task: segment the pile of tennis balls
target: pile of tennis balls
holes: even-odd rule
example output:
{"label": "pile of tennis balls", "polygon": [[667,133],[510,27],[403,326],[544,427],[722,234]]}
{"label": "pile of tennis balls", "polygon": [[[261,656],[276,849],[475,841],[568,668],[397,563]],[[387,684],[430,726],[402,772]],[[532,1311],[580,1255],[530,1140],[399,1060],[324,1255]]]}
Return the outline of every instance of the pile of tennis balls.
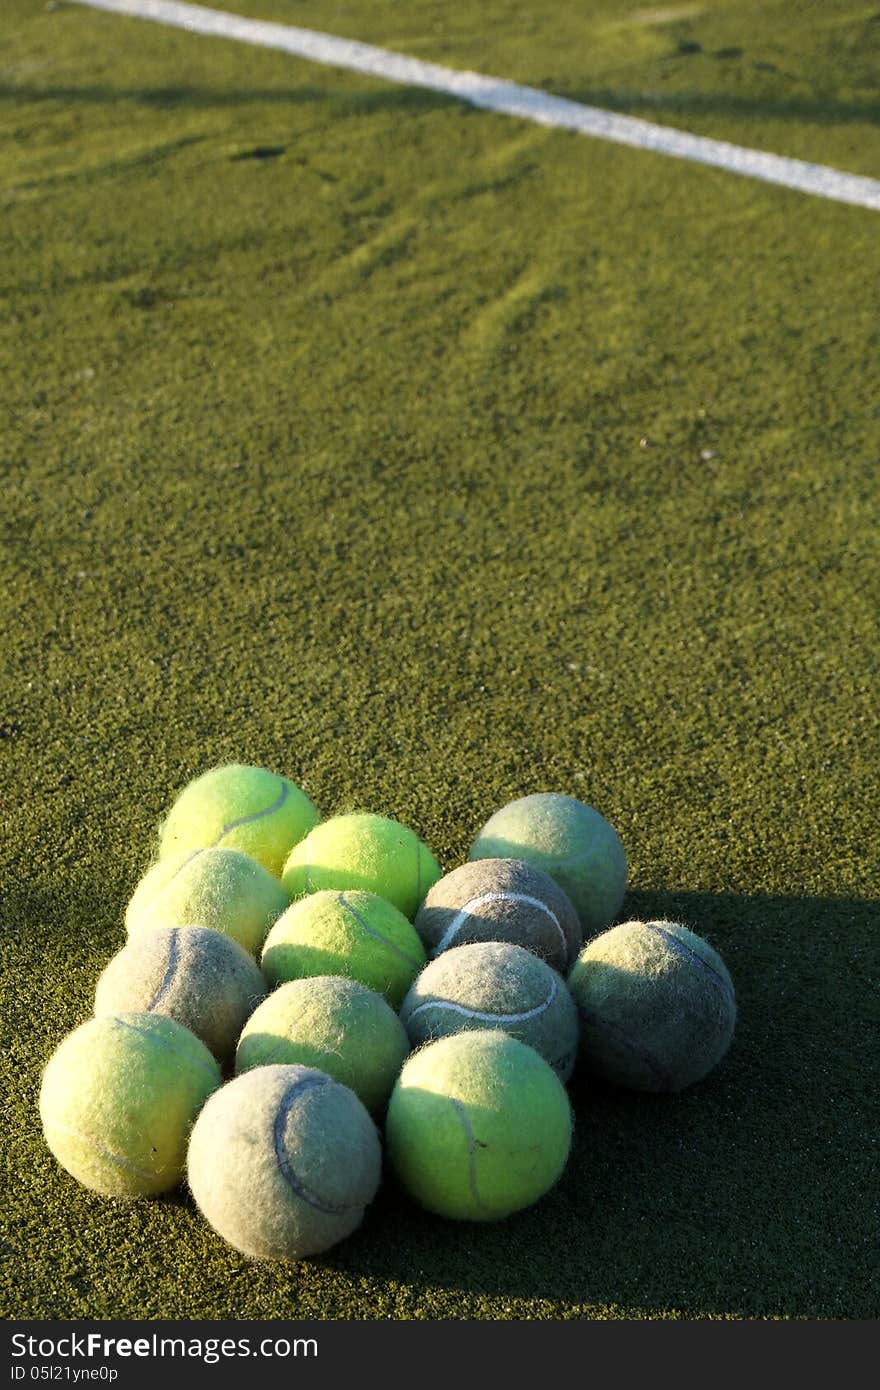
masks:
{"label": "pile of tennis balls", "polygon": [[381,1182],[383,1125],[388,1161],[402,1187],[427,1209],[447,1218],[494,1221],[535,1203],[565,1169],[573,1131],[566,1085],[576,1063],[610,1083],[643,1091],[676,1091],[706,1076],[726,1052],[736,1023],[733,984],[722,960],[706,941],[678,923],[632,921],[609,927],[621,907],[628,874],[624,849],[613,827],[589,805],[555,792],[526,796],[498,810],[476,835],[467,862],[444,875],[432,853],[408,827],[378,815],[352,812],[321,821],[313,802],[290,779],[237,763],[210,770],[183,789],[162,826],[157,860],[138,884],[126,912],[127,943],[109,963],[97,984],[94,1016],[63,1040],[44,1071],[39,1108],[46,1140],[57,1161],[86,1187],[115,1199],[152,1196],[187,1181],[196,1205],[216,1232],[240,1252],[255,1258],[298,1259],[324,1251],[358,1227]]}

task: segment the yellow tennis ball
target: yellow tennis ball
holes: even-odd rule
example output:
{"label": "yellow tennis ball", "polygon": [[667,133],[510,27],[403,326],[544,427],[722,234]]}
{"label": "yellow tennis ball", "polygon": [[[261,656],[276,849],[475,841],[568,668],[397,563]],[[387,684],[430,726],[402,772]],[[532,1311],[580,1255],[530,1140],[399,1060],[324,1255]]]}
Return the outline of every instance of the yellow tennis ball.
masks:
{"label": "yellow tennis ball", "polygon": [[211,769],[188,784],[175,800],[161,829],[160,856],[209,847],[222,847],[242,850],[260,863],[277,878],[293,846],[319,822],[319,813],[308,796],[289,779],[261,768],[238,764],[228,764]]}
{"label": "yellow tennis ball", "polygon": [[183,1178],[189,1132],[206,1098],[221,1084],[220,1068],[211,1053],[191,1032],[168,1017],[152,1013],[132,1012],[93,1018],[67,1036],[47,1064],[42,1079],[39,1107],[46,1142],[58,1162],[83,1185],[105,1196],[131,1198],[156,1195],[177,1185]]}
{"label": "yellow tennis ball", "polygon": [[126,911],[125,922],[129,936],[147,929],[186,926],[206,927],[227,935],[252,954],[258,951],[270,927],[289,905],[289,900],[280,883],[258,862],[240,851],[224,848],[182,852],[159,860],[140,880]]}
{"label": "yellow tennis ball", "polygon": [[197,1206],[214,1230],[237,1250],[253,1258],[298,1260],[324,1251],[355,1230],[378,1189],[381,1176],[381,1151],[378,1133],[367,1112],[354,1093],[318,1070],[294,1065],[264,1065],[245,1072],[217,1091],[202,1111],[192,1133],[187,1164],[188,1183]]}
{"label": "yellow tennis ball", "polygon": [[594,808],[569,796],[555,793],[539,793],[516,799],[498,810],[477,834],[468,856],[471,861],[502,857],[521,859],[549,876],[564,890],[577,910],[585,937],[607,928],[621,907],[627,882],[627,862],[623,845],[611,824]]}
{"label": "yellow tennis ball", "polygon": [[339,975],[356,980],[381,993],[397,1008],[414,978],[425,965],[425,954],[420,940],[409,920],[390,903],[370,892],[322,890],[292,904],[271,929],[262,951],[261,968],[270,985],[300,978],[325,975]]}
{"label": "yellow tennis ball", "polygon": [[564,1086],[547,1063],[534,1049],[500,1031],[459,1032],[418,1049],[406,1062],[389,1101],[386,1128],[389,1158],[404,1188],[426,1208],[442,1216],[479,1221],[498,1220],[537,1202],[561,1176],[568,1158],[572,1129],[571,1109]]}
{"label": "yellow tennis ball", "polygon": [[273,1063],[298,1064],[317,1068],[350,1088],[371,1112],[383,1108],[410,1048],[404,1026],[383,996],[354,980],[337,976],[319,976],[288,981],[275,989],[250,1017],[241,1035],[236,1055],[236,1072],[241,1073],[254,1067]]}
{"label": "yellow tennis ball", "polygon": [[317,826],[292,851],[284,867],[282,881],[291,899],[326,889],[359,889],[374,893],[385,899],[411,920],[428,890],[441,877],[441,869],[428,848],[410,829],[396,821],[369,813],[351,813],[334,817]]}

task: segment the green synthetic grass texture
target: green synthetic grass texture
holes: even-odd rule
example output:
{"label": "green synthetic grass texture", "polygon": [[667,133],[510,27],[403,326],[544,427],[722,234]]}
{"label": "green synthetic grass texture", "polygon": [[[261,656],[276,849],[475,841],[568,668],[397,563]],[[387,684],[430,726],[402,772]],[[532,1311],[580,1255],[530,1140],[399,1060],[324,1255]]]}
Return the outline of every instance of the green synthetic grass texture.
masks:
{"label": "green synthetic grass texture", "polygon": [[[0,21],[0,315],[2,508],[0,726],[4,1143],[0,1306],[6,1317],[550,1318],[873,1317],[876,1149],[877,698],[878,216],[698,167],[470,110],[447,99],[76,7],[5,0]],[[266,764],[297,778],[326,814],[359,807],[403,818],[452,869],[490,812],[512,797],[547,788],[583,797],[614,821],[631,859],[626,915],[681,918],[721,950],[736,983],[741,1018],[729,1057],[708,1080],[675,1098],[637,1097],[575,1080],[576,1142],[565,1178],[535,1209],[493,1227],[442,1223],[408,1203],[389,1180],[358,1234],[323,1257],[292,1268],[248,1264],[214,1237],[183,1193],[148,1204],[109,1203],[80,1189],[47,1153],[35,1112],[41,1067],[66,1031],[88,1016],[98,973],[123,940],[122,915],[173,793],[195,773],[228,758]],[[240,0],[236,12],[308,25],[516,79],[723,138],[870,174],[880,169],[870,72],[880,45],[880,10],[856,3],[635,6],[613,4],[302,4]]]}

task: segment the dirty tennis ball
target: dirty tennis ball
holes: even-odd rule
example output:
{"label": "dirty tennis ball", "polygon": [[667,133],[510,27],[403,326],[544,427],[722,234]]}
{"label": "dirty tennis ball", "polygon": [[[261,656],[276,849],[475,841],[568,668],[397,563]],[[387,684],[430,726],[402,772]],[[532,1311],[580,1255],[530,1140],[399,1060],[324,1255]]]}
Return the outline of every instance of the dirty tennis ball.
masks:
{"label": "dirty tennis ball", "polygon": [[399,1013],[413,1047],[464,1030],[500,1029],[534,1048],[549,1064],[564,1083],[570,1078],[577,1058],[579,1029],[577,1010],[562,976],[531,952],[508,942],[483,942],[451,948],[430,963],[411,985]]}
{"label": "dirty tennis ball", "polygon": [[281,879],[291,899],[325,889],[359,889],[375,893],[391,903],[411,920],[426,892],[441,877],[441,869],[431,852],[410,829],[396,821],[369,813],[350,813],[331,818],[316,827],[291,851]]}
{"label": "dirty tennis ball", "polygon": [[703,939],[678,923],[629,921],[607,931],[586,945],[569,975],[569,985],[581,1017],[581,1058],[593,1073],[614,1084],[641,1091],[675,1092],[703,1078],[722,1058],[731,1042],[737,1014],[732,980],[719,954]]}
{"label": "dirty tennis ball", "polygon": [[379,1135],[365,1107],[352,1092],[319,1070],[295,1065],[265,1065],[245,1072],[221,1088],[203,1109],[192,1132],[187,1165],[188,1183],[197,1206],[214,1230],[239,1252],[254,1258],[298,1260],[324,1251],[356,1230],[378,1188],[382,1171]]}
{"label": "dirty tennis ball", "polygon": [[242,1027],[266,994],[266,983],[252,956],[229,937],[206,927],[159,928],[137,934],[108,962],[97,984],[94,1013],[100,1015],[139,1010],[168,1016],[194,1033],[222,1064],[231,1062]]}
{"label": "dirty tennis ball", "polygon": [[147,871],[137,886],[125,914],[126,927],[130,937],[144,930],[177,926],[199,926],[212,929],[230,937],[253,955],[259,950],[270,927],[289,905],[289,900],[280,883],[258,862],[242,852],[225,848],[182,852],[162,859]]}
{"label": "dirty tennis ball", "polygon": [[496,812],[478,833],[468,856],[471,861],[500,857],[520,858],[550,876],[567,894],[578,913],[585,938],[607,928],[622,904],[627,878],[627,863],[623,846],[615,830],[597,810],[569,796],[555,793],[538,793],[514,800]]}
{"label": "dirty tennis ball", "polygon": [[202,1104],[221,1083],[219,1064],[200,1040],[173,1019],[156,1013],[126,1012],[89,1019],[64,1039],[45,1068],[38,1104],[47,1145],[59,1163],[84,1186],[105,1196],[123,1198],[154,1196],[177,1185],[183,1179],[188,1135]]}
{"label": "dirty tennis ball", "polygon": [[281,985],[254,1012],[244,1028],[237,1048],[235,1068],[237,1073],[271,1063],[298,1064],[317,1068],[353,1090],[370,1112],[384,1107],[410,1048],[405,1029],[384,996],[351,979],[337,976],[321,976],[294,980]]}
{"label": "dirty tennis ball", "polygon": [[489,858],[463,864],[440,879],[428,892],[413,922],[430,957],[436,957],[450,947],[490,940],[505,941],[531,950],[559,972],[567,972],[582,944],[581,927],[573,905],[561,888],[546,874],[520,860],[509,858]]}
{"label": "dirty tennis ball", "polygon": [[160,830],[160,856],[210,847],[222,847],[240,850],[257,860],[270,873],[278,878],[293,846],[319,822],[320,816],[310,798],[289,779],[259,767],[237,764],[229,764],[213,768],[189,783],[175,800]]}
{"label": "dirty tennis ball", "polygon": [[390,903],[370,892],[323,890],[293,903],[274,925],[266,939],[261,959],[262,971],[271,986],[294,979],[324,975],[339,975],[354,979],[384,995],[396,1010],[410,985],[425,964],[425,954],[420,939],[408,919]]}
{"label": "dirty tennis ball", "polygon": [[457,1033],[432,1043],[412,1054],[405,1064],[389,1102],[386,1129],[389,1159],[404,1189],[430,1211],[449,1218],[483,1221],[498,1220],[535,1203],[550,1189],[563,1172],[569,1153],[572,1130],[571,1110],[564,1085],[534,1049],[507,1034],[493,1030]]}

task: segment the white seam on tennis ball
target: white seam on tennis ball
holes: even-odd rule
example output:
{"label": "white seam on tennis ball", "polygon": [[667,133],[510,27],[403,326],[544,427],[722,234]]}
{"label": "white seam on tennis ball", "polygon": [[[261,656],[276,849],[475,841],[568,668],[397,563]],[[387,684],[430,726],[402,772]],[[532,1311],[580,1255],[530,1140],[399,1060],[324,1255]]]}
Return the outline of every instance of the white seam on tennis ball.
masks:
{"label": "white seam on tennis ball", "polygon": [[158,1046],[173,1052],[200,1067],[216,1080],[214,1069],[200,1057],[177,1046],[173,1043],[148,1030],[140,1028],[116,1015],[110,1015],[110,1020],[114,1026],[132,1031],[146,1038]]}
{"label": "white seam on tennis ball", "polygon": [[207,847],[198,847],[190,852],[169,877],[162,883],[161,887],[157,888],[153,896],[144,908],[145,913],[151,911],[168,888],[191,862],[205,852]]}
{"label": "white seam on tennis ball", "polygon": [[289,794],[289,786],[282,778],[282,788],[279,796],[274,803],[264,809],[239,818],[223,826],[217,838],[213,843],[212,847],[217,847],[225,836],[238,827],[256,821],[273,814],[283,806]]}
{"label": "white seam on tennis ball", "polygon": [[90,1136],[72,1127],[55,1120],[49,1120],[44,1126],[50,1130],[57,1130],[76,1138],[87,1144],[105,1159],[127,1170],[140,1177],[151,1181],[162,1176],[163,1170],[148,1170],[140,1168],[129,1160],[113,1152],[97,1142]]}
{"label": "white seam on tennis ball", "polygon": [[536,908],[548,915],[559,934],[564,954],[564,959],[568,959],[569,947],[562,927],[557,917],[547,905],[535,898],[525,894],[493,890],[482,894],[468,901],[458,912],[430,954],[435,957],[447,949],[450,943],[466,923],[468,916],[473,914],[475,910],[486,903],[507,901],[525,904]]}
{"label": "white seam on tennis ball", "polygon": [[720,974],[695,951],[673,934],[666,930],[658,923],[643,923],[648,929],[662,938],[673,950],[697,965],[711,978],[722,991],[731,1004],[735,1002],[732,989]]}
{"label": "white seam on tennis ball", "polygon": [[512,1013],[497,1013],[474,1010],[447,1000],[437,999],[427,1001],[413,1009],[407,1016],[407,1022],[426,1010],[448,1010],[468,1019],[486,1022],[522,1023],[540,1016],[551,1006],[555,999],[558,991],[557,980],[553,978],[548,996],[541,1004],[530,1010],[516,1014]]}
{"label": "white seam on tennis ball", "polygon": [[450,1102],[457,1112],[464,1128],[468,1148],[469,1170],[469,1182],[472,1195],[477,1206],[488,1213],[492,1209],[481,1197],[477,1186],[476,1173],[476,1145],[470,1120],[465,1107],[457,1098],[449,1097]]}
{"label": "white seam on tennis ball", "polygon": [[282,1095],[273,1123],[273,1147],[279,1171],[297,1197],[316,1210],[326,1215],[338,1215],[362,1209],[360,1204],[334,1204],[324,1200],[308,1189],[291,1165],[284,1147],[284,1126],[291,1108],[305,1091],[331,1084],[329,1077],[312,1075],[293,1082]]}
{"label": "white seam on tennis ball", "polygon": [[200,847],[193,850],[153,894],[143,908],[143,914],[147,915],[155,909],[161,898],[168,888],[192,861],[205,852],[206,847]]}
{"label": "white seam on tennis ball", "polygon": [[370,927],[345,898],[344,893],[339,892],[339,901],[344,908],[348,910],[365,932],[374,939],[380,942],[390,951],[396,955],[408,965],[416,969],[420,967],[420,963],[409,956],[380,933]]}
{"label": "white seam on tennis ball", "polygon": [[171,939],[169,949],[169,957],[164,976],[147,1007],[148,1012],[156,1009],[163,1000],[169,990],[175,975],[179,961],[179,928],[171,930]]}

